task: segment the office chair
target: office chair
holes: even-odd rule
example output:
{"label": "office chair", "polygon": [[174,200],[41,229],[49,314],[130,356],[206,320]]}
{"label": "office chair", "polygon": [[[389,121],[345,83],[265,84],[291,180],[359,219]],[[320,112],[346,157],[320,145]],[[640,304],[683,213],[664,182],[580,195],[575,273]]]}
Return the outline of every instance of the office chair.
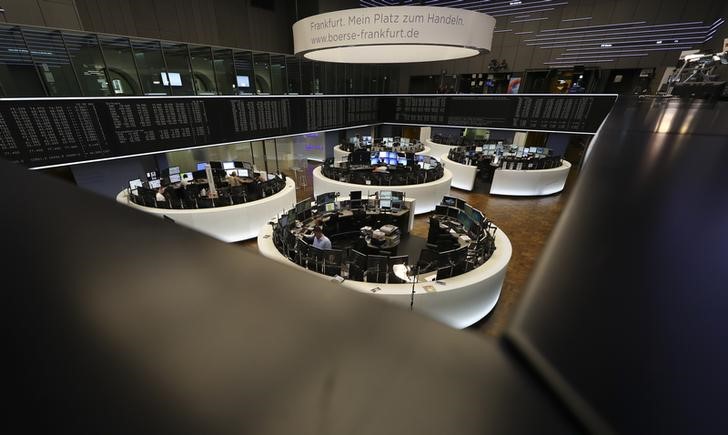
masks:
{"label": "office chair", "polygon": [[214,207],[223,207],[227,206],[232,205],[232,202],[229,196],[220,196],[216,198],[213,198],[213,201]]}
{"label": "office chair", "polygon": [[201,197],[196,200],[198,209],[199,208],[212,208],[214,207],[212,199],[208,198],[203,198]]}
{"label": "office chair", "polygon": [[168,200],[161,201],[155,200],[155,205],[157,208],[168,209],[170,208],[170,204]]}

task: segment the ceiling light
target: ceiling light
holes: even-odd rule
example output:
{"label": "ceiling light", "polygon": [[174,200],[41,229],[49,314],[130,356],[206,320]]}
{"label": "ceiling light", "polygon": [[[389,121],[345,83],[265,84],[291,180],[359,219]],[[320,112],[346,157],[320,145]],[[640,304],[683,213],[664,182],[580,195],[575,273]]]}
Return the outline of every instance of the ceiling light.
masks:
{"label": "ceiling light", "polygon": [[469,57],[490,51],[496,19],[486,14],[457,8],[422,6],[386,6],[343,10],[315,15],[300,20],[293,24],[294,53],[316,61],[344,63],[402,63],[446,60]]}
{"label": "ceiling light", "polygon": [[656,44],[662,44],[663,41],[662,40],[658,40],[657,42],[656,40]]}

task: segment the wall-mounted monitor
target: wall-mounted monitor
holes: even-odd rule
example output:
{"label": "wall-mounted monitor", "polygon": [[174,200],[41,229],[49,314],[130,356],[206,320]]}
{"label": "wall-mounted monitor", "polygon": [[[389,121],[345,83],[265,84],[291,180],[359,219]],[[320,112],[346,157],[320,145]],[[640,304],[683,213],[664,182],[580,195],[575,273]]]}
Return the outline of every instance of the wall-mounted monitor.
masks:
{"label": "wall-mounted monitor", "polygon": [[181,181],[181,177],[180,174],[171,174],[169,177],[170,183],[177,183]]}
{"label": "wall-mounted monitor", "polygon": [[235,168],[235,166],[234,162],[230,161],[226,161],[228,162],[223,162],[223,169],[231,169]]}
{"label": "wall-mounted monitor", "polygon": [[238,75],[236,76],[237,86],[239,87],[246,88],[250,87],[250,83],[249,76],[243,75]]}
{"label": "wall-mounted monitor", "polygon": [[171,73],[160,72],[161,77],[163,86],[182,86],[182,82],[181,75],[178,73],[169,72]]}

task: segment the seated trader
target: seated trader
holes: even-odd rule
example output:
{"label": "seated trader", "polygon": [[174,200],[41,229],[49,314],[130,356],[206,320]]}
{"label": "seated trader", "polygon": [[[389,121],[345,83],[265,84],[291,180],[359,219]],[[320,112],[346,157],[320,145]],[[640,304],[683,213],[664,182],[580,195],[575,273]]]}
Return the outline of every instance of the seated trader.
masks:
{"label": "seated trader", "polygon": [[187,179],[187,174],[183,174],[181,178],[181,179],[180,183],[182,187],[186,188],[189,183],[190,180]]}
{"label": "seated trader", "polygon": [[243,183],[239,176],[238,176],[236,171],[234,171],[229,174],[231,175],[226,176],[226,180],[231,187],[241,186]]}
{"label": "seated trader", "polygon": [[165,187],[160,187],[156,192],[155,197],[156,201],[166,201],[167,198],[164,196],[165,188]]}
{"label": "seated trader", "polygon": [[314,236],[313,240],[312,245],[316,248],[324,250],[328,250],[332,249],[332,245],[329,239],[323,233],[321,227],[317,225],[314,228]]}

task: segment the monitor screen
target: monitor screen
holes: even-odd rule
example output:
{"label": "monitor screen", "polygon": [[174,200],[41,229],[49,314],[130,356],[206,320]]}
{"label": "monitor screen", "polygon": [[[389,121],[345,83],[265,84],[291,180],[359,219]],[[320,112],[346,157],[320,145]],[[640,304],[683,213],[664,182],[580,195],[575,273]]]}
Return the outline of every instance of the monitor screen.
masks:
{"label": "monitor screen", "polygon": [[182,174],[182,179],[186,179],[191,181],[193,178],[193,173],[191,172],[187,172]]}
{"label": "monitor screen", "polygon": [[316,203],[319,204],[324,204],[333,203],[335,200],[335,193],[333,192],[329,192],[316,196]]}
{"label": "monitor screen", "polygon": [[250,177],[249,171],[246,169],[238,169],[238,176],[248,178]]}
{"label": "monitor screen", "polygon": [[371,165],[375,165],[379,164],[379,158],[377,157],[375,157],[371,159]]}
{"label": "monitor screen", "polygon": [[129,182],[129,186],[132,190],[142,186],[143,184],[141,179],[137,179],[133,180],[130,180]]}
{"label": "monitor screen", "polygon": [[350,199],[352,200],[356,200],[361,199],[362,192],[360,191],[351,191],[349,195]]}
{"label": "monitor screen", "polygon": [[426,170],[432,169],[431,168],[431,164],[426,162],[424,162],[422,168]]}
{"label": "monitor screen", "polygon": [[196,170],[205,170],[207,165],[207,163],[205,162],[200,162],[196,164]]}
{"label": "monitor screen", "polygon": [[162,79],[162,84],[165,86],[182,86],[182,82],[180,73],[174,73],[170,72],[170,73],[161,72],[160,74]]}
{"label": "monitor screen", "polygon": [[398,201],[403,201],[405,196],[404,192],[398,191],[393,191],[391,194],[393,199],[400,200]]}
{"label": "monitor screen", "polygon": [[169,175],[179,174],[180,172],[180,168],[177,166],[173,166],[175,167],[169,167],[168,170]]}
{"label": "monitor screen", "polygon": [[394,159],[389,158],[387,162],[388,162],[388,165],[396,166],[398,161],[396,158]]}
{"label": "monitor screen", "polygon": [[288,211],[288,219],[289,223],[294,223],[292,222],[296,220],[296,212],[295,208],[293,208]]}
{"label": "monitor screen", "polygon": [[454,207],[457,207],[457,198],[448,196],[444,196],[442,202],[443,205]]}
{"label": "monitor screen", "polygon": [[180,174],[173,174],[169,176],[170,183],[177,183],[181,181],[181,177]]}
{"label": "monitor screen", "polygon": [[289,220],[289,216],[287,215],[282,215],[278,221],[278,225],[283,228],[285,228],[288,226]]}
{"label": "monitor screen", "polygon": [[380,199],[379,204],[380,208],[385,209],[390,209],[391,207],[391,199]]}
{"label": "monitor screen", "polygon": [[245,88],[250,87],[250,83],[249,76],[239,75],[236,76],[237,86]]}
{"label": "monitor screen", "polygon": [[379,158],[384,159],[386,159],[388,156],[388,152],[386,151],[380,151],[379,154]]}
{"label": "monitor screen", "polygon": [[214,169],[223,169],[223,165],[222,162],[218,161],[210,161],[209,163],[211,168]]}
{"label": "monitor screen", "polygon": [[158,189],[161,185],[161,180],[155,179],[157,180],[150,180],[148,183],[151,189]]}
{"label": "monitor screen", "polygon": [[391,199],[392,197],[392,192],[390,191],[380,191],[379,194],[379,199]]}
{"label": "monitor screen", "polygon": [[231,169],[235,168],[235,166],[234,162],[230,161],[226,162],[223,162],[223,169]]}
{"label": "monitor screen", "polygon": [[397,159],[397,163],[402,166],[406,166],[407,165],[407,161],[406,157],[400,157]]}
{"label": "monitor screen", "polygon": [[235,168],[243,168],[245,167],[243,162],[241,161],[234,161],[233,163]]}
{"label": "monitor screen", "polygon": [[234,169],[227,169],[226,171],[227,175],[232,176],[234,172],[237,175],[239,175],[238,170],[233,168]]}
{"label": "monitor screen", "polygon": [[329,202],[328,204],[327,202],[325,208],[326,212],[331,212],[335,211],[335,203],[333,202]]}
{"label": "monitor screen", "polygon": [[481,152],[483,151],[483,147],[481,146],[477,146],[474,151],[477,152]]}

